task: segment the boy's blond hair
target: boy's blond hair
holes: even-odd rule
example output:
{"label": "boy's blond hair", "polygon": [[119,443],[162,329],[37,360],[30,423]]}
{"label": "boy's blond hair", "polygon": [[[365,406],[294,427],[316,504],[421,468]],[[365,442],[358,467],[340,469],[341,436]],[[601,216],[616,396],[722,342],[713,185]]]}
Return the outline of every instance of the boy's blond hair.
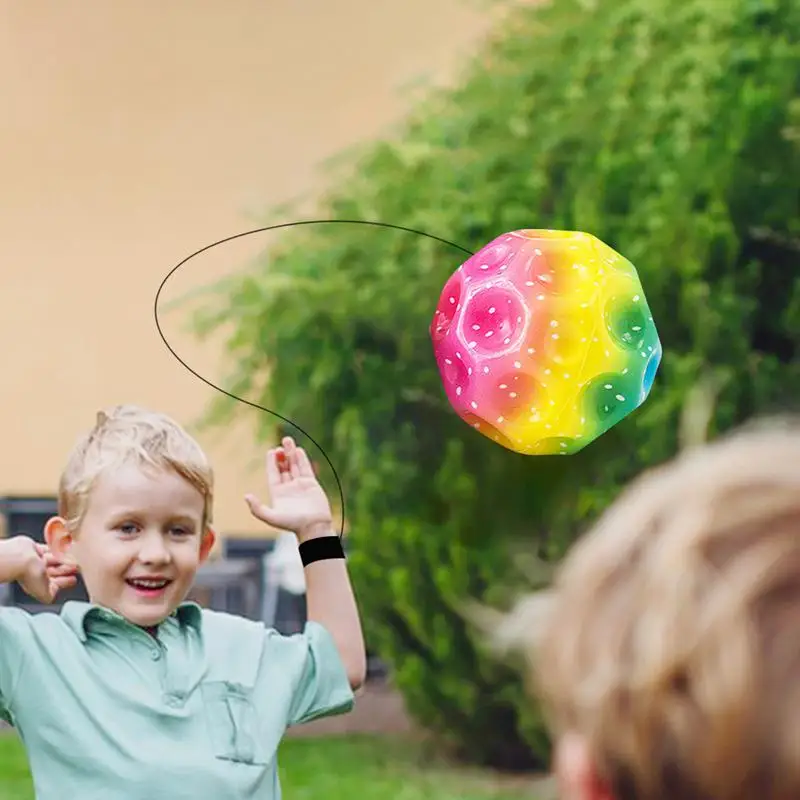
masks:
{"label": "boy's blond hair", "polygon": [[108,470],[132,462],[145,467],[172,470],[185,479],[200,492],[204,499],[204,527],[212,522],[213,490],[213,471],[205,454],[199,445],[185,430],[169,417],[131,405],[120,405],[106,411],[99,411],[94,428],[81,437],[71,453],[60,480],[58,502],[59,514],[72,532],[77,530],[83,518],[91,491],[97,479]]}
{"label": "boy's blond hair", "polygon": [[556,737],[575,732],[585,739],[599,775],[608,781],[616,800],[776,800],[800,796],[800,427],[791,423],[743,430],[712,445],[693,449],[637,480],[569,554],[550,593],[523,601],[508,618],[502,637],[523,644],[534,664],[533,679]]}

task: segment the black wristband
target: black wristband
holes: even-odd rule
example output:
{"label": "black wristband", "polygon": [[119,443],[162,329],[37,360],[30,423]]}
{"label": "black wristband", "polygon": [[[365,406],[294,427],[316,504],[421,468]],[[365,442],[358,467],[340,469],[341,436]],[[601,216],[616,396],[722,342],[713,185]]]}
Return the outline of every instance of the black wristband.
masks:
{"label": "black wristband", "polygon": [[340,536],[332,535],[310,539],[301,543],[298,548],[302,563],[304,567],[315,561],[333,559],[344,559],[345,555]]}

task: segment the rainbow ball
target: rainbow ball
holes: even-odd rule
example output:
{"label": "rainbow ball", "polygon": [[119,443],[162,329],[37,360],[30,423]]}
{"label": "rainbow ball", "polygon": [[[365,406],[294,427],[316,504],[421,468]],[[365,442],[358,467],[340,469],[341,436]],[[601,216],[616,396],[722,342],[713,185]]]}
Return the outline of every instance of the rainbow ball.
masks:
{"label": "rainbow ball", "polygon": [[635,410],[648,397],[663,351],[637,272],[629,261],[594,236],[577,231],[521,230],[500,235],[462,264],[445,284],[430,327],[435,357],[448,400],[460,417],[482,434],[509,449],[524,454],[571,454],[580,450]]}

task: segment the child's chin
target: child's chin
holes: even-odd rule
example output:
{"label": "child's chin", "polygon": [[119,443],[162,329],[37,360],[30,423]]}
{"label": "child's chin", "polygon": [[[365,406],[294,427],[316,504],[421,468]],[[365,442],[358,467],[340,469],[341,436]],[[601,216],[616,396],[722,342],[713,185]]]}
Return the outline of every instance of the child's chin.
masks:
{"label": "child's chin", "polygon": [[155,627],[169,617],[173,610],[165,605],[158,608],[143,608],[129,605],[124,611],[123,616],[131,623],[141,627]]}

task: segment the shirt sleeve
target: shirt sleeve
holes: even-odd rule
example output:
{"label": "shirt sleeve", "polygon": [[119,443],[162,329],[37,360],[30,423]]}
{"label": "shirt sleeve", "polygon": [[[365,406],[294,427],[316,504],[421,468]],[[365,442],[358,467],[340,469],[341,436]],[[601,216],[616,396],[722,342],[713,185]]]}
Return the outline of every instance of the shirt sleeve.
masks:
{"label": "shirt sleeve", "polygon": [[19,677],[22,673],[24,650],[23,644],[30,627],[30,614],[20,609],[11,607],[0,607],[0,719],[10,724],[15,724],[12,709],[15,691]]}
{"label": "shirt sleeve", "polygon": [[344,665],[331,635],[321,624],[309,620],[303,632],[290,638],[298,648],[302,648],[301,667],[295,684],[289,712],[288,725],[301,724],[321,717],[337,715],[350,711],[354,704],[354,695]]}

